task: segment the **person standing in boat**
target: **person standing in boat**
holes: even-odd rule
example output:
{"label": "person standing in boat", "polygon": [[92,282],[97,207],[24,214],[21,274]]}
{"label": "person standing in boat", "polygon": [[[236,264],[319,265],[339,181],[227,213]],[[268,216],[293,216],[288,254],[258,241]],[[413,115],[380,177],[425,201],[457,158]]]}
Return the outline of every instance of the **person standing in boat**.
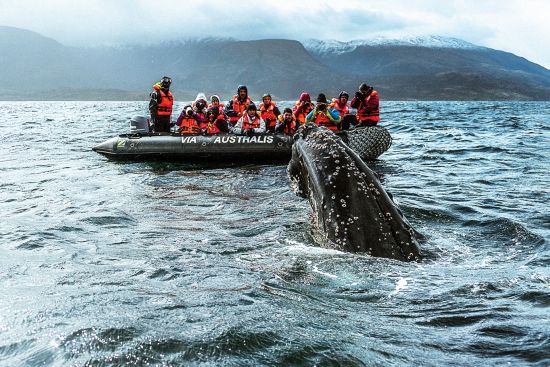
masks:
{"label": "person standing in boat", "polygon": [[154,132],[170,132],[171,118],[173,103],[173,96],[169,89],[171,85],[171,78],[164,76],[159,82],[153,85],[153,90],[150,94],[150,98],[149,109]]}
{"label": "person standing in boat", "polygon": [[359,91],[355,95],[351,102],[351,107],[357,109],[357,123],[356,127],[371,126],[376,126],[380,119],[379,97],[378,92],[373,89],[373,87],[369,86],[365,83],[362,83],[359,87]]}
{"label": "person standing in boat", "polygon": [[247,106],[253,103],[248,95],[248,88],[244,85],[240,85],[237,89],[237,94],[233,96],[231,100],[226,104],[225,108],[225,112],[229,119],[230,126],[234,126],[245,113]]}
{"label": "person standing in boat", "polygon": [[275,102],[273,102],[270,94],[263,94],[262,101],[259,106],[259,111],[260,115],[266,124],[266,132],[270,133],[274,133],[277,121],[277,117],[281,114]]}
{"label": "person standing in boat", "polygon": [[303,92],[300,96],[298,100],[293,108],[293,112],[297,123],[301,124],[305,124],[307,115],[313,110],[313,105],[311,102],[311,98],[308,92]]}
{"label": "person standing in boat", "polygon": [[338,131],[340,122],[341,121],[339,113],[335,108],[329,107],[328,101],[323,93],[320,93],[317,98],[315,108],[307,115],[306,120],[308,122],[312,122],[319,126],[323,126],[333,131]]}
{"label": "person standing in boat", "polygon": [[251,136],[255,134],[261,134],[265,133],[265,123],[259,114],[255,105],[253,104],[249,104],[246,109],[245,113],[237,122],[232,131],[234,134]]}
{"label": "person standing in boat", "polygon": [[275,133],[281,133],[287,135],[294,135],[296,131],[296,120],[292,111],[290,108],[285,108],[282,114],[278,116],[276,125],[275,129]]}

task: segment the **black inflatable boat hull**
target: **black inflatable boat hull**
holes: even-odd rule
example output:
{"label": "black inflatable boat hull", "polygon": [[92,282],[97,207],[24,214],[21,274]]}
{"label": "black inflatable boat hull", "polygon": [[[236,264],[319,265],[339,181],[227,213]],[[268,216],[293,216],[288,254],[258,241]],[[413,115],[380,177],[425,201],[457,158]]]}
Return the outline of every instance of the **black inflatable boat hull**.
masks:
{"label": "black inflatable boat hull", "polygon": [[251,137],[226,134],[209,136],[196,136],[167,135],[120,135],[94,147],[93,150],[110,158],[138,160],[143,159],[200,160],[210,159],[217,161],[229,160],[233,161],[238,160],[255,161],[259,160],[280,161],[288,161],[291,155],[292,137],[283,135],[260,135]]}
{"label": "black inflatable boat hull", "polygon": [[[290,161],[292,149],[293,137],[280,134],[268,134],[249,137],[230,134],[215,135],[211,136],[168,134],[127,134],[112,138],[91,149],[110,158],[130,160],[150,160],[210,161]],[[353,150],[364,160],[375,159],[391,147],[392,137],[384,127],[374,127],[358,128],[337,133],[342,139]]]}

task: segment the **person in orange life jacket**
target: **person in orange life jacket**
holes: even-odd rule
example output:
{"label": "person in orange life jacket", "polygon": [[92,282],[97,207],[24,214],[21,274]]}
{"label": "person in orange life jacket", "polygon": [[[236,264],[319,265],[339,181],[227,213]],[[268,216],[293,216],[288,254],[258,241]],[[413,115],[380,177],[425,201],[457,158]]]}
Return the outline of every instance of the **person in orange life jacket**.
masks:
{"label": "person in orange life jacket", "polygon": [[194,112],[193,116],[195,119],[200,129],[202,130],[206,129],[207,122],[206,115],[207,104],[206,97],[203,92],[198,94],[195,100],[192,104],[193,112]]}
{"label": "person in orange life jacket", "polygon": [[232,132],[236,134],[243,135],[251,136],[255,134],[260,134],[265,133],[265,123],[259,114],[255,105],[253,104],[249,104],[244,115],[239,119],[234,127],[233,126]]}
{"label": "person in orange life jacket", "polygon": [[212,101],[208,104],[208,108],[214,108],[218,109],[219,113],[223,115],[226,120],[228,119],[227,116],[224,111],[224,104],[221,104],[220,101],[219,96],[215,95],[213,95],[210,97],[210,101]]}
{"label": "person in orange life jacket", "polygon": [[263,94],[262,101],[259,106],[259,111],[260,115],[266,124],[266,132],[274,133],[277,121],[277,117],[281,114],[275,102],[272,102],[271,94]]}
{"label": "person in orange life jacket", "polygon": [[248,94],[248,90],[246,86],[240,85],[237,89],[237,94],[233,96],[231,100],[226,104],[224,110],[226,114],[229,118],[229,122],[232,127],[244,114],[248,105],[250,105],[252,102]]}
{"label": "person in orange life jacket", "polygon": [[191,105],[186,105],[183,109],[178,118],[176,123],[179,128],[179,132],[183,135],[192,135],[200,133],[199,127],[195,118],[193,109]]}
{"label": "person in orange life jacket", "polygon": [[154,132],[170,132],[171,116],[173,104],[173,96],[170,91],[171,79],[165,75],[159,82],[153,85],[153,90],[150,95],[149,109]]}
{"label": "person in orange life jacket", "polygon": [[203,134],[210,135],[222,133],[228,133],[229,131],[228,125],[224,113],[220,113],[219,109],[215,107],[211,107],[206,111],[207,124],[206,128]]}
{"label": "person in orange life jacket", "polygon": [[329,108],[327,99],[325,95],[322,93],[318,95],[317,101],[315,108],[307,115],[306,122],[314,122],[318,126],[324,126],[333,131],[337,131],[341,120],[338,111],[334,108]]}
{"label": "person in orange life jacket", "polygon": [[351,102],[351,107],[352,107],[357,109],[357,127],[368,126],[376,126],[380,119],[379,100],[377,91],[363,82],[359,87],[359,91],[355,95]]}
{"label": "person in orange life jacket", "polygon": [[349,94],[345,91],[341,91],[337,100],[335,97],[329,107],[334,107],[339,113],[341,119],[340,130],[348,130],[353,123],[353,126],[356,122],[355,116],[350,114],[349,113],[349,105],[348,107]]}
{"label": "person in orange life jacket", "polygon": [[304,124],[306,121],[306,117],[313,109],[313,105],[311,102],[311,98],[308,92],[303,92],[293,108],[293,112],[296,119],[300,124]]}
{"label": "person in orange life jacket", "polygon": [[296,131],[296,120],[292,111],[290,108],[285,108],[282,114],[278,116],[276,125],[275,129],[275,133],[282,133],[288,135],[293,135]]}
{"label": "person in orange life jacket", "polygon": [[210,98],[210,103],[208,104],[208,108],[213,108],[211,107],[219,108],[221,113],[221,110],[223,110],[224,106],[224,104],[221,104],[220,101],[219,96],[217,95],[212,95]]}

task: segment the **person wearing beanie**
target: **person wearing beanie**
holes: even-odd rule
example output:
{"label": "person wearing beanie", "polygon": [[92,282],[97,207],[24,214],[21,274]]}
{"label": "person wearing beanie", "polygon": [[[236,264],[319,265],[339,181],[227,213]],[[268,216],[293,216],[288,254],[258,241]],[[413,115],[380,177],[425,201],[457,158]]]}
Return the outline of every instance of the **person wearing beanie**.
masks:
{"label": "person wearing beanie", "polygon": [[372,126],[376,126],[380,120],[379,96],[377,91],[376,91],[370,86],[365,83],[361,83],[355,96],[352,100],[350,106],[357,109],[357,116],[356,114],[357,123],[356,127]]}
{"label": "person wearing beanie", "polygon": [[355,116],[349,114],[349,105],[348,107],[349,94],[345,91],[341,91],[338,98],[333,98],[330,106],[336,109],[339,113],[341,119],[340,130],[348,130],[352,121],[355,122]]}
{"label": "person wearing beanie", "polygon": [[338,131],[341,119],[339,113],[334,107],[330,107],[328,101],[326,97],[323,93],[320,93],[317,98],[315,108],[307,115],[306,120],[308,122],[312,122],[321,127],[325,127],[332,131]]}
{"label": "person wearing beanie", "polygon": [[246,111],[243,115],[237,122],[233,128],[232,131],[234,134],[252,136],[256,134],[261,134],[265,133],[266,129],[264,121],[259,114],[255,105],[252,103],[246,107]]}

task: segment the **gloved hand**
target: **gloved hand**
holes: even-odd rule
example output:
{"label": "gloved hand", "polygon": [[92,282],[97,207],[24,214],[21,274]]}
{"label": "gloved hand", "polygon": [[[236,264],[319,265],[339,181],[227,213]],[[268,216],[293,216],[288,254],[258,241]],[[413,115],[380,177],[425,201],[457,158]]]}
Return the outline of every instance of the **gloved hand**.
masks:
{"label": "gloved hand", "polygon": [[355,97],[361,99],[362,99],[363,95],[362,93],[358,91],[358,92],[355,93]]}
{"label": "gloved hand", "polygon": [[253,129],[246,129],[245,131],[245,135],[249,137],[253,136],[254,134],[254,133]]}

